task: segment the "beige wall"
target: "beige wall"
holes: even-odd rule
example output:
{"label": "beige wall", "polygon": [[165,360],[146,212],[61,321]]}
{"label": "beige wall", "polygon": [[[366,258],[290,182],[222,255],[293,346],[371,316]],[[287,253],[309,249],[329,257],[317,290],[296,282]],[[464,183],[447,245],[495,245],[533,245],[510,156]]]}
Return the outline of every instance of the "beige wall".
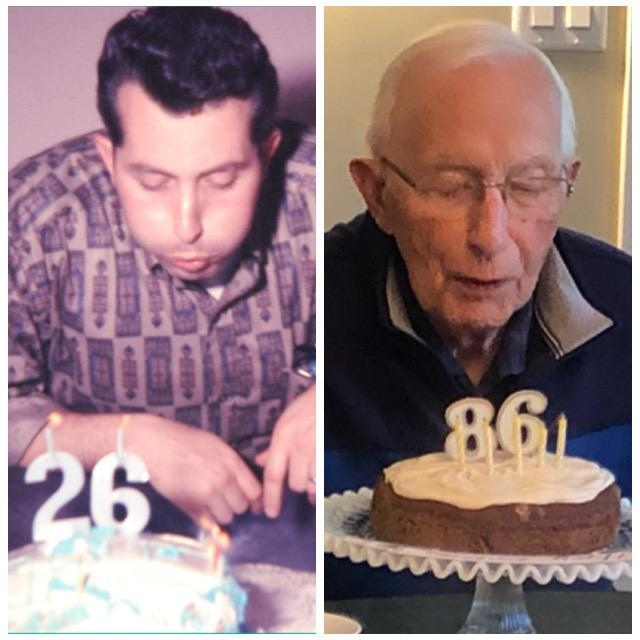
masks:
{"label": "beige wall", "polygon": [[[327,7],[325,12],[325,227],[329,228],[337,222],[347,220],[363,209],[363,204],[348,176],[347,165],[352,157],[367,152],[364,137],[370,110],[380,76],[391,59],[405,46],[432,25],[452,19],[483,18],[510,24],[511,7]],[[553,52],[548,54],[565,80],[574,99],[578,133],[578,151],[583,163],[576,192],[563,211],[562,223],[613,243],[618,239],[619,214],[620,135],[625,65],[626,8],[609,6],[608,42],[606,52]],[[630,238],[623,243],[630,249]]]}

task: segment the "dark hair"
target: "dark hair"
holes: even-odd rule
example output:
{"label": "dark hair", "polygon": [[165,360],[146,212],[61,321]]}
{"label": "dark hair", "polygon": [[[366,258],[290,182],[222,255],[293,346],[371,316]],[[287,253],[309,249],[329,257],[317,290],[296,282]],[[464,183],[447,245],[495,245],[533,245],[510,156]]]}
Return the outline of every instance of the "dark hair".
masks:
{"label": "dark hair", "polygon": [[221,101],[227,98],[252,99],[255,104],[250,136],[254,144],[261,143],[274,128],[278,94],[277,73],[262,42],[245,20],[228,11],[210,7],[155,7],[143,10],[134,10],[112,27],[107,35],[98,65],[98,109],[114,146],[122,145],[124,133],[116,108],[117,91],[124,81],[137,81],[149,95],[169,111],[182,113],[202,107],[205,103]]}

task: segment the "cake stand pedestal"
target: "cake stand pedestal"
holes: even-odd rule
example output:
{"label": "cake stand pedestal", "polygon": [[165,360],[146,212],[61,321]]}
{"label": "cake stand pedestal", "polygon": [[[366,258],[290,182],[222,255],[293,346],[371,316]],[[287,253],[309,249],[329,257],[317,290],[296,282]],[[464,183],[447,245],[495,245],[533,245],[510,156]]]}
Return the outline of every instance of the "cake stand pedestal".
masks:
{"label": "cake stand pedestal", "polygon": [[339,557],[347,557],[356,563],[366,562],[373,567],[387,566],[393,571],[408,569],[417,576],[431,571],[439,579],[456,573],[462,581],[476,581],[474,598],[467,619],[458,633],[536,633],[526,608],[522,585],[527,578],[544,585],[554,579],[569,585],[579,578],[593,583],[602,578],[613,580],[631,575],[631,504],[623,499],[620,529],[615,539],[608,547],[590,553],[565,556],[537,556],[489,555],[451,552],[386,542],[377,539],[369,524],[369,514],[372,491],[368,488],[361,488],[357,493],[350,491],[325,497],[325,551]]}
{"label": "cake stand pedestal", "polygon": [[476,576],[474,598],[467,619],[458,633],[477,633],[481,634],[496,633],[510,633],[514,634],[527,633],[536,633],[526,608],[522,585],[513,584],[509,578],[501,578],[493,584],[488,582],[481,576]]}

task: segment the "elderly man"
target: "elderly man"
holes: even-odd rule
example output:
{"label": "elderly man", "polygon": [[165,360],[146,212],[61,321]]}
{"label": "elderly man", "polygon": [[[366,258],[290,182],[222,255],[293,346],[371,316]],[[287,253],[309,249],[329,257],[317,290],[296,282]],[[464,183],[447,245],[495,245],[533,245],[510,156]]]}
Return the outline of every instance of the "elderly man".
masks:
{"label": "elderly man", "polygon": [[[294,127],[276,125],[278,80],[266,48],[243,18],[215,8],[153,8],[132,12],[109,30],[98,66],[98,105],[106,130],[68,141],[22,163],[10,174],[9,365],[9,463],[26,466],[45,449],[44,420],[55,410],[63,417],[55,433],[56,448],[74,453],[87,470],[115,447],[116,431],[127,415],[125,446],[145,461],[154,491],[198,523],[204,519],[223,524],[251,511],[275,518],[280,514],[286,487],[315,499],[314,167],[313,138]],[[313,537],[312,521],[306,531]]]}
{"label": "elderly man", "polygon": [[550,403],[543,417],[553,432],[555,418],[564,411],[569,419],[569,451],[590,454],[614,469],[625,493],[629,491],[630,390],[631,268],[629,256],[601,242],[557,226],[563,201],[571,195],[581,165],[575,156],[574,119],[568,90],[548,60],[502,25],[476,22],[449,25],[434,31],[404,51],[392,62],[381,82],[368,135],[372,158],[354,158],[349,169],[369,211],[331,230],[326,237],[325,274],[326,301],[325,490],[329,492],[372,484],[384,466],[401,457],[441,450],[448,432],[443,413],[450,403],[465,396],[484,396],[497,407],[514,390],[530,388],[544,392]]}

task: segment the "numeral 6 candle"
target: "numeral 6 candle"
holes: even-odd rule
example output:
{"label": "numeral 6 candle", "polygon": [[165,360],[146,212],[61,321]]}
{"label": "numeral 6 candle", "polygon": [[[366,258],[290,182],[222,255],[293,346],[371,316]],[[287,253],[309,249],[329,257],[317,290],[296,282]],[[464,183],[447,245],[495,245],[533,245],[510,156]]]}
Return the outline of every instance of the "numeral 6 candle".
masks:
{"label": "numeral 6 candle", "polygon": [[[445,413],[445,419],[448,425],[453,431],[445,440],[445,450],[450,456],[458,460],[462,469],[467,462],[487,461],[489,475],[493,475],[494,461],[494,452],[499,444],[501,448],[513,455],[517,473],[522,474],[523,457],[537,454],[537,464],[540,468],[544,464],[548,433],[544,422],[536,416],[545,411],[548,403],[543,393],[533,390],[521,390],[510,395],[503,403],[498,412],[495,423],[495,435],[490,425],[494,415],[493,404],[482,398],[465,398],[450,404]],[[556,464],[562,464],[565,446],[567,422],[563,413],[558,420],[558,441],[556,455]],[[475,447],[471,449],[468,442],[474,438]],[[522,406],[527,412],[519,413]]]}

